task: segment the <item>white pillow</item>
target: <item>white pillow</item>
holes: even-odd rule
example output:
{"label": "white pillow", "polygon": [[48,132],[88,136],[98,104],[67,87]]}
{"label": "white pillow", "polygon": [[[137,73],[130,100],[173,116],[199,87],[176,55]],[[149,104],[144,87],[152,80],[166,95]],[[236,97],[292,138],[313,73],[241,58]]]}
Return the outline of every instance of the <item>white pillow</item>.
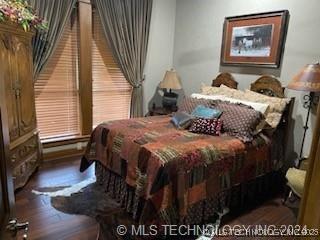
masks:
{"label": "white pillow", "polygon": [[195,93],[191,94],[192,99],[193,98],[200,99],[217,100],[221,100],[225,98],[225,96],[223,95],[208,95],[202,94]]}
{"label": "white pillow", "polygon": [[269,106],[269,105],[264,103],[260,103],[248,101],[232,98],[226,97],[225,96],[224,101],[228,101],[232,103],[240,103],[251,107],[257,111],[262,112],[260,113],[265,114]]}
{"label": "white pillow", "polygon": [[190,95],[192,96],[190,97],[200,99],[216,100],[227,101],[233,103],[240,103],[251,107],[257,111],[261,112],[263,115],[266,112],[269,106],[268,104],[254,102],[237,99],[224,96],[225,95],[207,95],[194,93]]}

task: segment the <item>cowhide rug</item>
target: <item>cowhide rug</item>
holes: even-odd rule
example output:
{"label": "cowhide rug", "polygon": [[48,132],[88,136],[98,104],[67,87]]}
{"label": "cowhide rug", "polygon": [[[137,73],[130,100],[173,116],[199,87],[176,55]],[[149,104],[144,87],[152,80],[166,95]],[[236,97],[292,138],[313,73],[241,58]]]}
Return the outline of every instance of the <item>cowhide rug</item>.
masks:
{"label": "cowhide rug", "polygon": [[[104,191],[103,187],[96,183],[92,183],[75,193],[62,195],[63,196],[56,196],[58,191],[63,192],[64,188],[62,187],[43,188],[33,192],[37,194],[45,194],[51,197],[51,203],[53,207],[62,212],[69,214],[74,214],[85,215],[94,218],[99,223],[100,227],[99,240],[129,240],[152,239],[174,239],[193,240],[198,238],[195,236],[156,236],[132,237],[129,230],[125,235],[121,236],[117,233],[117,228],[119,225],[123,225],[127,227],[127,229],[131,229],[132,225],[138,226],[138,223],[134,222],[131,216],[121,208],[119,204]],[[198,239],[206,240],[211,238],[202,237]],[[67,188],[71,187],[64,187]]]}

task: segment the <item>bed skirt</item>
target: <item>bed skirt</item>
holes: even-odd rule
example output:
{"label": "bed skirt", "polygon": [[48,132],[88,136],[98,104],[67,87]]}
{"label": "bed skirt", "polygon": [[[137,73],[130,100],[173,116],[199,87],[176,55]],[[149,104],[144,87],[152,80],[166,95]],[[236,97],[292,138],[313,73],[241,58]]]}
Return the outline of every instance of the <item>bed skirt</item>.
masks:
{"label": "bed skirt", "polygon": [[[172,208],[164,213],[159,214],[161,224],[203,224],[215,221],[219,215],[221,217],[223,212],[229,211],[234,212],[242,210],[246,208],[254,206],[277,194],[283,189],[284,183],[284,175],[279,169],[278,171],[274,171],[250,181],[234,186],[229,189],[224,190],[220,192],[214,197],[200,201],[194,204],[188,209],[187,214],[183,219],[179,219],[178,208],[177,206]],[[140,217],[145,207],[146,201],[135,194],[135,188],[132,187],[126,184],[125,180],[118,175],[105,168],[101,163],[96,162],[96,168],[97,183],[103,185],[106,192],[120,204],[132,216],[134,220],[140,223],[144,223]]]}

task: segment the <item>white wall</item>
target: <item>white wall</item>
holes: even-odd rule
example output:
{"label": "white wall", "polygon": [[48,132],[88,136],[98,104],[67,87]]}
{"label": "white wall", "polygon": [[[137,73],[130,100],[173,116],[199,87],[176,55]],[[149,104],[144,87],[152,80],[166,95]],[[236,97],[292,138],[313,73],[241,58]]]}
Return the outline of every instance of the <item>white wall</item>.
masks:
{"label": "white wall", "polygon": [[[234,0],[177,0],[176,7],[176,20],[174,54],[174,65],[181,77],[186,94],[199,91],[202,82],[210,85],[212,79],[221,71],[227,71],[232,72],[234,76],[239,83],[239,89],[249,88],[249,84],[257,79],[258,75],[265,74],[272,74],[278,77],[282,82],[285,87],[296,72],[297,73],[306,63],[313,63],[320,59],[320,30],[319,26],[320,20],[320,13],[319,15],[320,4],[320,0],[310,0],[306,1],[298,0],[248,0],[244,1]],[[290,13],[289,25],[283,60],[283,64],[280,70],[220,67],[220,55],[224,17],[255,13],[279,10],[288,9]],[[296,101],[293,116],[295,120],[294,133],[293,138],[295,151],[299,153],[302,136],[302,128],[306,115],[306,111],[302,106],[302,98],[304,93],[295,91],[287,90],[287,96],[296,96]],[[307,136],[304,151],[306,155],[309,151],[311,140],[312,129]],[[311,120],[314,127],[314,114]]]}
{"label": "white wall", "polygon": [[173,64],[173,51],[174,45],[175,23],[176,4],[176,0],[153,0],[153,7],[150,30],[148,49],[147,58],[145,68],[145,73],[146,77],[144,85],[144,112],[146,113],[148,110],[148,105],[150,106],[154,102],[159,105],[161,100],[160,96],[154,97],[157,87],[159,83],[163,78],[165,71],[171,68]]}

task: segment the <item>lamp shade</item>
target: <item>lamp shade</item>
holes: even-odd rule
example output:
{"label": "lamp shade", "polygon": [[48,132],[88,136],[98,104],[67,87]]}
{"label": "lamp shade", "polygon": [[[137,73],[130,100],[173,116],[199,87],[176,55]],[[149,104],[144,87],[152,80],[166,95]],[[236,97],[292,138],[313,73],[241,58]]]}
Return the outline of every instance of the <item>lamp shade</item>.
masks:
{"label": "lamp shade", "polygon": [[292,80],[287,87],[290,89],[298,90],[299,91],[320,92],[320,63],[315,63],[317,64],[309,64],[304,67],[298,74],[294,76]]}
{"label": "lamp shade", "polygon": [[177,89],[175,90],[182,89],[182,85],[179,77],[176,71],[172,69],[170,71],[166,71],[164,78],[160,83],[159,86],[160,88],[173,89]]}

